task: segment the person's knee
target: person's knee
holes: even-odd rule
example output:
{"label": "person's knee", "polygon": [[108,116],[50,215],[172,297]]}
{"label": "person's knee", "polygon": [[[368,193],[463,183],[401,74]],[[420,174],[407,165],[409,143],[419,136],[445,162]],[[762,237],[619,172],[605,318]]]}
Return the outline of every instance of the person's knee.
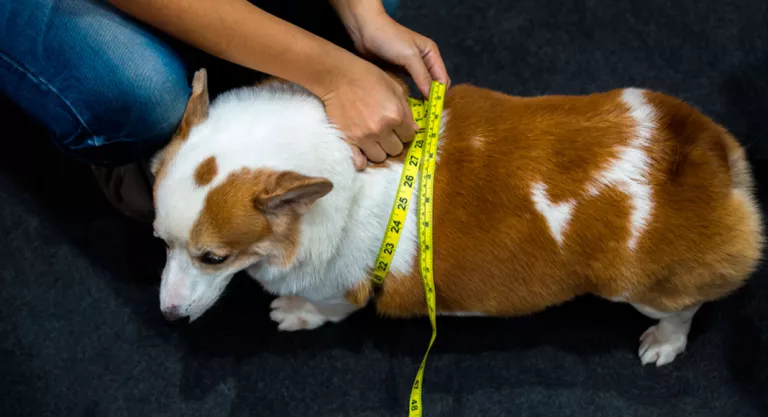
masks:
{"label": "person's knee", "polygon": [[21,2],[0,9],[0,16],[10,24],[0,30],[0,91],[36,118],[50,131],[53,142],[68,155],[92,164],[127,163],[148,156],[161,147],[170,139],[182,116],[190,90],[185,66],[177,52],[146,27],[125,16],[107,4],[90,0],[74,0],[56,5],[50,0],[37,0],[31,3]]}
{"label": "person's knee", "polygon": [[168,142],[180,123],[190,92],[186,71],[180,61],[157,55],[148,50],[137,53],[137,60],[130,64],[112,68],[99,83],[101,87],[88,93],[93,95],[86,108],[80,112],[84,129],[62,143],[67,149],[92,163],[124,163],[150,156]]}

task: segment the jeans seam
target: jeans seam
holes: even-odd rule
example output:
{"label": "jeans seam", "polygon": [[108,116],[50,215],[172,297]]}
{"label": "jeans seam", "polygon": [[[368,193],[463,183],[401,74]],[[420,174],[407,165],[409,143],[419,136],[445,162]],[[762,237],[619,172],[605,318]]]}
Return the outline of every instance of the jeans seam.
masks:
{"label": "jeans seam", "polygon": [[[141,136],[131,137],[126,137],[122,135],[118,136],[114,139],[107,144],[115,143],[126,142],[133,142],[144,143],[144,139],[156,136],[157,131],[162,130],[168,126],[172,126],[180,122],[171,120],[160,125],[150,134],[145,135]],[[89,129],[84,125],[89,132],[93,137],[102,137],[105,135],[96,135]]]}
{"label": "jeans seam", "polygon": [[0,57],[25,75],[31,80],[37,84],[42,86],[54,94],[66,107],[77,120],[88,132],[92,136],[96,136],[72,105],[52,86],[41,77],[37,76],[36,74],[13,59],[2,51],[0,51]]}
{"label": "jeans seam", "polygon": [[[93,163],[90,159],[81,157],[79,153],[83,150],[99,148],[101,146],[95,146],[91,147],[87,146],[64,146],[60,143],[65,143],[85,132],[90,136],[94,138],[98,137],[82,118],[71,103],[64,98],[57,90],[44,79],[8,55],[4,51],[0,50],[0,60],[7,63],[11,68],[17,70],[35,84],[45,89],[58,99],[67,111],[76,121],[79,126],[69,138],[61,142],[56,140],[53,141],[56,147],[67,155],[83,162]],[[140,138],[133,138],[129,139],[120,135],[105,145],[115,144],[120,142],[131,143],[137,147],[137,152],[143,154],[149,149],[155,148],[146,143],[143,139],[156,136],[157,132],[178,123],[178,121],[169,120],[159,126],[150,134],[145,135]]]}

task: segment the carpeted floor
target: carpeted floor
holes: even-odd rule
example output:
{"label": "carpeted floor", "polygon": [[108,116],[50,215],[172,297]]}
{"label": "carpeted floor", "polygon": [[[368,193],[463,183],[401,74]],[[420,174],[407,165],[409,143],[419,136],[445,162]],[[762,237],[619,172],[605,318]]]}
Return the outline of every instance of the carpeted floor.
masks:
{"label": "carpeted floor", "polygon": [[[148,228],[123,218],[102,199],[87,168],[62,159],[37,128],[6,104],[2,111],[5,130],[0,171],[0,416],[404,416],[411,384],[430,334],[428,321],[377,321],[369,309],[340,324],[309,332],[280,335],[268,318],[268,299],[255,284],[240,276],[214,310],[190,326],[166,325],[158,309],[157,285],[165,251]],[[749,147],[765,204],[768,184],[768,4],[758,0],[626,0],[548,1],[538,0],[403,0],[400,21],[438,41],[454,82],[469,82],[519,95],[585,93],[633,84],[679,95],[727,126]],[[585,297],[536,316],[509,320],[440,318],[438,338],[425,375],[425,416],[644,416],[748,417],[768,415],[768,277],[763,270],[738,294],[703,308],[695,318],[688,352],[667,368],[641,367],[636,356],[639,335],[652,323],[631,308]],[[20,136],[9,135],[10,123],[23,129]]]}

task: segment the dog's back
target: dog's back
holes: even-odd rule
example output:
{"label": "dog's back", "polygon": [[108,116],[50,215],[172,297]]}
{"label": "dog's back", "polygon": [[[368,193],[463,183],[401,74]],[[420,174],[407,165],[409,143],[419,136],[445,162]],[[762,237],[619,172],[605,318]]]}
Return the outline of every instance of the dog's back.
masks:
{"label": "dog's back", "polygon": [[[761,218],[753,196],[751,174],[742,149],[727,131],[692,107],[664,94],[627,88],[586,96],[519,98],[471,86],[455,86],[446,97],[444,129],[441,138],[435,188],[435,270],[439,311],[503,315],[532,313],[586,292],[663,311],[675,311],[720,297],[739,287],[756,267],[761,254],[763,235]],[[379,312],[401,317],[425,312],[423,292],[417,270],[383,292],[378,301]]]}

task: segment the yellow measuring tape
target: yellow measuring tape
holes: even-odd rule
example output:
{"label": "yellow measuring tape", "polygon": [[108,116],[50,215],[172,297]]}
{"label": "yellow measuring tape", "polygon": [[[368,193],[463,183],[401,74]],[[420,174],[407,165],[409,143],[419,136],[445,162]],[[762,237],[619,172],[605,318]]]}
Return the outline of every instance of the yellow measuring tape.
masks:
{"label": "yellow measuring tape", "polygon": [[433,246],[432,242],[433,190],[436,155],[446,86],[434,80],[431,85],[429,97],[426,103],[409,97],[409,104],[415,120],[420,127],[408,151],[387,227],[374,268],[373,281],[377,286],[383,284],[388,272],[406,220],[409,204],[412,197],[417,175],[419,179],[418,220],[420,248],[420,268],[432,331],[431,338],[412,387],[409,405],[409,417],[422,417],[422,399],[423,377],[426,360],[436,338],[436,306],[433,273]]}

